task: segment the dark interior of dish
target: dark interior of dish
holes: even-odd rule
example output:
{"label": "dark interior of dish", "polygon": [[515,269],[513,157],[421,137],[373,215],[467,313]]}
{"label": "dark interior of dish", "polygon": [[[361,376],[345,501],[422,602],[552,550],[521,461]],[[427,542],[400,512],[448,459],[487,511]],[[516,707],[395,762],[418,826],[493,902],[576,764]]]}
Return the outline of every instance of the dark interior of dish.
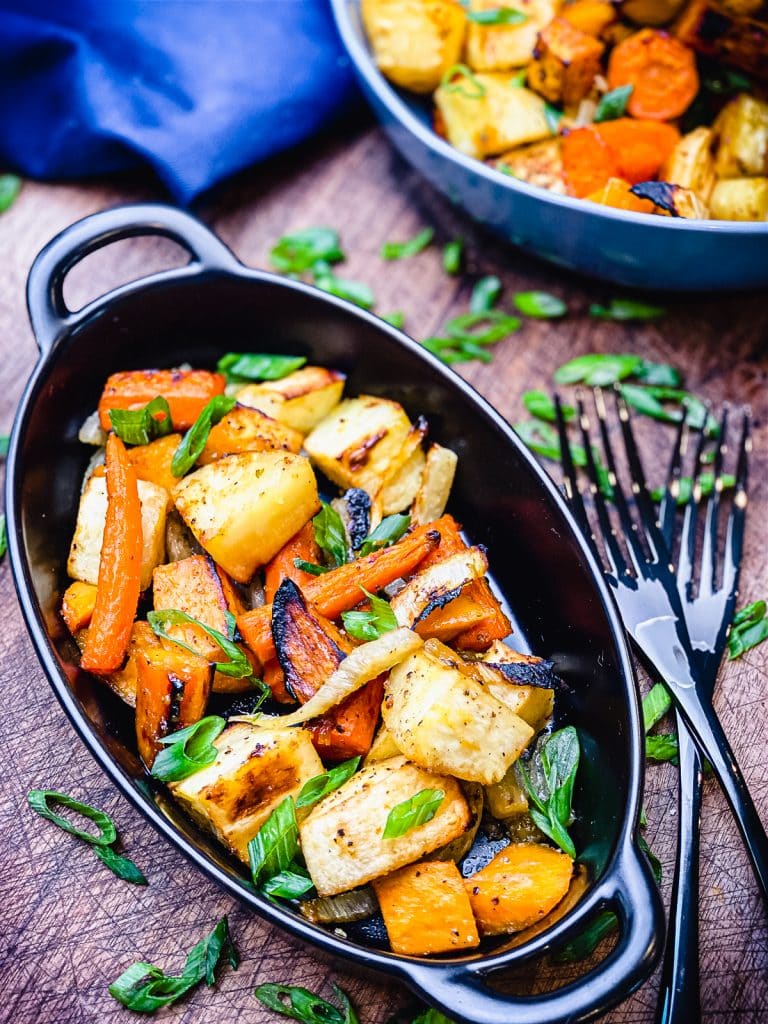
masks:
{"label": "dark interior of dish", "polygon": [[[210,368],[225,351],[268,351],[305,355],[311,362],[340,369],[348,375],[346,394],[369,392],[400,400],[411,417],[427,415],[432,437],[459,453],[459,466],[449,509],[464,525],[473,542],[487,545],[492,574],[514,613],[517,646],[551,659],[568,689],[557,694],[558,717],[577,726],[583,751],[574,800],[578,817],[571,834],[593,881],[601,876],[621,832],[632,782],[630,691],[599,591],[566,521],[535,472],[492,417],[479,408],[457,377],[429,364],[397,340],[391,331],[287,282],[209,273],[149,284],[102,307],[61,344],[42,373],[28,411],[20,457],[20,517],[33,590],[63,677],[68,680],[92,726],[123,770],[134,779],[142,779],[133,744],[132,713],[76,668],[74,649],[58,616],[59,595],[66,584],[66,561],[88,449],[76,440],[83,418],[95,408],[106,377],[112,370],[176,365],[182,361]],[[232,878],[242,882],[246,872],[190,822],[160,790],[154,798],[178,829]],[[374,923],[347,929],[351,939],[365,946],[385,949],[383,927]],[[499,847],[473,850],[475,866],[481,866]],[[500,943],[487,941],[464,959],[477,959]],[[151,799],[142,783],[143,799]]]}

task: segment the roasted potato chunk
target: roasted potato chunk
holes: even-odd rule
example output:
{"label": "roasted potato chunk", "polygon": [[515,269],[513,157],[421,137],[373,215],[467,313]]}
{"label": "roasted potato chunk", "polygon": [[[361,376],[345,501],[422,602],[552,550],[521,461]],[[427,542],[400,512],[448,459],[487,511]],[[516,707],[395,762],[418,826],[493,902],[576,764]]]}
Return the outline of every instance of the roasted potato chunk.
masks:
{"label": "roasted potato chunk", "polygon": [[411,430],[410,420],[400,404],[390,400],[362,394],[356,399],[348,399],[339,404],[305,439],[305,449],[319,469],[333,482],[344,488],[360,487],[372,496],[376,494],[397,466],[401,450]]}
{"label": "roasted potato chunk", "polygon": [[213,743],[218,753],[214,763],[179,782],[169,784],[169,788],[188,814],[205,829],[211,832],[239,859],[248,864],[248,843],[256,834],[279,802],[289,796],[296,796],[308,780],[323,773],[323,765],[312,744],[309,734],[303,729],[255,729],[246,723],[235,723],[228,726]]}
{"label": "roasted potato chunk", "polygon": [[566,194],[566,186],[564,180],[560,138],[551,138],[543,141],[517,148],[505,153],[494,162],[497,169],[528,183],[561,194]]}
{"label": "roasted potato chunk", "polygon": [[445,126],[447,136],[452,145],[468,155],[479,159],[500,154],[522,144],[549,138],[553,133],[547,118],[545,101],[531,90],[513,85],[513,75],[503,73],[482,73],[475,76],[475,82],[467,80],[467,88],[456,88],[456,82],[440,87],[435,94],[435,101]]}
{"label": "roasted potato chunk", "polygon": [[416,763],[429,770],[488,785],[501,780],[510,766],[520,755],[534,734],[532,728],[491,694],[485,687],[460,667],[458,656],[452,667],[426,650],[421,650],[393,669],[386,685],[382,711],[384,722],[398,747]]}
{"label": "roasted potato chunk", "polygon": [[445,71],[460,59],[466,28],[466,13],[458,0],[362,0],[361,12],[366,32],[374,52],[376,63],[384,75],[397,86],[421,93],[429,93],[438,86]]}
{"label": "roasted potato chunk", "polygon": [[338,371],[316,366],[306,366],[279,380],[247,385],[237,391],[236,397],[239,404],[257,409],[283,424],[303,434],[308,433],[340,402],[346,377]]}
{"label": "roasted potato chunk", "polygon": [[[67,563],[67,570],[71,578],[96,585],[98,581],[99,566],[107,507],[106,477],[92,476],[86,484],[80,499],[76,525]],[[153,569],[165,559],[165,525],[169,499],[168,493],[165,489],[147,481],[138,480],[138,491],[141,507],[143,544],[142,548],[141,589],[146,590],[151,583]]]}
{"label": "roasted potato chunk", "polygon": [[716,219],[739,221],[768,221],[768,177],[755,177],[753,178],[735,178],[718,181],[711,195],[710,204],[711,216]]}
{"label": "roasted potato chunk", "polygon": [[728,103],[715,121],[714,130],[718,143],[714,169],[719,178],[735,178],[768,175],[768,103],[743,92]]}
{"label": "roasted potato chunk", "polygon": [[529,87],[553,103],[577,104],[589,94],[592,89],[595,77],[601,70],[600,61],[604,48],[601,42],[576,27],[562,17],[556,17],[541,30],[534,51],[534,59],[528,69],[527,80]]}
{"label": "roasted potato chunk", "polygon": [[258,568],[270,560],[283,546],[320,509],[316,480],[308,459],[290,453],[268,451],[231,455],[196,470],[180,481],[173,493],[177,509],[201,545],[228,574],[240,583],[247,583]]}
{"label": "roasted potato chunk", "polygon": [[661,180],[689,189],[701,198],[704,202],[708,201],[716,180],[712,147],[714,135],[711,129],[701,126],[688,133],[678,142],[673,151],[661,169],[659,176]]}
{"label": "roasted potato chunk", "polygon": [[471,21],[467,32],[466,61],[474,71],[504,71],[526,65],[530,59],[535,45],[538,32],[548,24],[556,14],[557,4],[554,0],[470,0],[470,13],[508,7],[525,14],[528,20],[516,25],[485,25]]}
{"label": "roasted potato chunk", "polygon": [[[401,756],[368,765],[315,806],[307,818],[299,825],[302,851],[310,874],[320,895],[331,895],[349,890],[415,861],[462,834],[470,826],[471,814],[458,782],[453,778],[431,774]],[[432,820],[409,830],[397,838],[383,838],[390,810],[425,789],[443,790],[445,796]]]}
{"label": "roasted potato chunk", "polygon": [[459,457],[453,451],[438,444],[432,444],[427,453],[419,486],[414,498],[411,510],[412,525],[422,525],[442,517],[449,498]]}

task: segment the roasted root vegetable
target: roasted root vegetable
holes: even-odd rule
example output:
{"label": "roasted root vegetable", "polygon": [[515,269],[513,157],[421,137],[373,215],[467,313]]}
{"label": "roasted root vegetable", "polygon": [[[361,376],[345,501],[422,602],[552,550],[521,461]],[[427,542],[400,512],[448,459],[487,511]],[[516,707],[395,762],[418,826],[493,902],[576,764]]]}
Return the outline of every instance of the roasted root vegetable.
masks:
{"label": "roasted root vegetable", "polygon": [[485,788],[485,796],[490,813],[497,819],[504,820],[515,815],[524,814],[528,809],[528,802],[524,786],[521,783],[514,765],[508,769],[503,779]]}
{"label": "roasted root vegetable", "polygon": [[477,73],[470,78],[458,71],[457,77],[442,84],[435,94],[435,102],[451,144],[469,156],[480,158],[498,155],[517,146],[548,138],[554,134],[544,99],[526,87],[515,87],[514,77],[511,73],[492,72]]}
{"label": "roasted root vegetable", "polygon": [[67,627],[72,635],[88,626],[91,620],[95,606],[97,589],[95,585],[79,581],[75,581],[69,585],[62,598],[61,615]]}
{"label": "roasted root vegetable", "polygon": [[213,743],[217,750],[216,760],[209,766],[181,781],[170,784],[171,792],[191,817],[205,829],[213,833],[235,856],[248,863],[248,844],[275,807],[288,796],[297,796],[306,781],[323,773],[322,763],[313,746],[309,733],[302,729],[286,729],[256,730],[246,723],[229,724]]}
{"label": "roasted root vegetable", "polygon": [[357,398],[343,400],[305,439],[305,448],[314,463],[331,481],[344,488],[359,487],[374,496],[399,466],[398,458],[411,429],[411,422],[400,404],[391,400],[364,395]]}
{"label": "roasted root vegetable", "polygon": [[[334,792],[317,804],[299,827],[302,851],[310,874],[320,895],[332,895],[357,887],[417,860],[460,835],[470,825],[470,812],[459,785],[454,779],[424,771],[401,756],[366,766]],[[394,838],[383,838],[390,811],[424,790],[440,790],[444,796],[432,818]]]}
{"label": "roasted root vegetable", "polygon": [[676,38],[655,29],[645,28],[621,42],[612,50],[608,66],[608,82],[611,89],[632,85],[633,89],[627,104],[628,111],[633,117],[651,120],[667,121],[682,115],[690,105],[699,90],[699,79],[693,52]]}
{"label": "roasted root vegetable", "polygon": [[238,582],[247,583],[258,568],[268,562],[283,546],[319,509],[317,484],[308,459],[286,452],[263,451],[231,455],[194,471],[178,483],[172,494],[176,507],[199,542],[221,567]]}
{"label": "roasted root vegetable", "polygon": [[230,455],[244,452],[277,451],[299,452],[302,445],[302,434],[258,410],[244,406],[236,406],[219,421],[210,431],[198,463],[204,465]]}
{"label": "roasted root vegetable", "polygon": [[438,86],[445,71],[460,59],[467,24],[465,10],[457,0],[430,0],[429,4],[420,0],[362,0],[361,10],[364,26],[372,45],[377,64],[387,77],[401,87],[422,93],[430,92]]}
{"label": "roasted root vegetable", "polygon": [[223,375],[203,370],[153,370],[128,371],[112,374],[108,379],[98,405],[99,417],[102,429],[111,430],[110,409],[141,409],[158,396],[164,397],[170,408],[173,430],[185,430],[191,427],[208,401],[215,396],[224,392],[226,382]]}
{"label": "roasted root vegetable", "polygon": [[341,399],[345,381],[344,375],[338,371],[315,366],[306,366],[279,380],[247,385],[237,391],[236,396],[239,404],[257,409],[290,428],[304,434],[308,433],[331,412]]}
{"label": "roasted root vegetable", "polygon": [[160,749],[160,740],[170,733],[191,725],[200,720],[205,713],[213,679],[213,667],[206,658],[190,653],[177,645],[161,642],[144,631],[133,641],[131,655],[135,660],[137,683],[135,706],[137,743],[139,754],[147,767],[151,768],[155,757]]}
{"label": "roasted root vegetable", "polygon": [[685,44],[704,56],[720,60],[764,79],[768,76],[768,20],[765,16],[751,17],[759,11],[738,12],[715,0],[692,0],[685,7],[674,27],[675,35]]}
{"label": "roasted root vegetable", "polygon": [[163,488],[169,493],[178,482],[178,478],[171,472],[171,464],[181,438],[180,434],[172,433],[147,444],[134,447],[129,450],[129,460],[139,481],[148,482]]}
{"label": "roasted root vegetable", "polygon": [[534,735],[532,728],[497,699],[462,666],[459,656],[445,648],[454,658],[450,665],[434,653],[436,641],[428,641],[428,645],[393,669],[386,685],[382,712],[385,724],[398,747],[417,764],[429,770],[488,785],[501,780],[510,766],[520,755]]}
{"label": "roasted root vegetable", "polygon": [[615,4],[609,0],[572,0],[560,9],[559,15],[575,27],[595,37],[600,37],[604,30],[617,20],[617,9]]}
{"label": "roasted root vegetable", "polygon": [[700,126],[681,138],[661,168],[659,174],[661,180],[690,190],[700,198],[704,203],[708,202],[716,181],[716,175],[713,154],[714,133],[711,129]]}
{"label": "roasted root vegetable", "polygon": [[424,861],[405,867],[372,883],[377,897],[393,952],[409,955],[420,955],[449,952],[477,947],[480,941],[470,902],[460,872],[451,861]]}
{"label": "roasted root vegetable", "polygon": [[530,145],[519,147],[501,155],[494,165],[504,173],[534,185],[562,194],[566,191],[564,177],[560,138],[551,138]]}
{"label": "roasted root vegetable", "polygon": [[510,24],[484,24],[479,20],[471,20],[467,34],[466,53],[467,62],[474,71],[506,71],[523,66],[529,61],[536,42],[538,32],[556,15],[557,4],[552,0],[476,0],[470,0],[470,15],[507,8],[520,13],[524,17]]}
{"label": "roasted root vegetable", "polygon": [[442,516],[446,507],[455,475],[458,457],[452,450],[437,444],[432,444],[427,452],[418,489],[414,497],[411,512],[411,524],[417,526],[432,522]]}
{"label": "roasted root vegetable", "polygon": [[534,58],[528,69],[527,79],[529,87],[553,103],[577,104],[592,92],[595,77],[600,71],[600,61],[605,46],[591,35],[578,28],[563,17],[556,17],[540,31],[534,50]]}
{"label": "roasted root vegetable", "polygon": [[652,201],[659,210],[670,216],[688,219],[705,219],[708,215],[708,208],[706,204],[696,193],[679,185],[658,181],[650,181],[636,184],[632,186],[632,193],[640,198]]}
{"label": "roasted root vegetable", "polygon": [[684,5],[685,0],[622,0],[618,6],[622,14],[637,25],[654,27],[666,25],[676,16]]}
{"label": "roasted root vegetable", "polygon": [[411,506],[420,487],[426,461],[422,446],[427,430],[426,421],[421,416],[418,421],[412,426],[401,448],[400,453],[393,463],[393,468],[376,497],[382,517],[397,513]]}
{"label": "roasted root vegetable", "polygon": [[569,888],[573,872],[573,861],[569,856],[550,847],[534,843],[513,843],[506,847],[481,871],[464,880],[474,915],[481,935],[495,935],[517,932],[541,920],[563,899]]}
{"label": "roasted root vegetable", "polygon": [[715,163],[715,172],[719,178],[736,178],[768,175],[768,103],[742,92],[727,104],[715,122],[714,133],[718,141]]}
{"label": "roasted root vegetable", "polygon": [[[106,478],[92,476],[86,484],[80,499],[75,530],[70,549],[67,570],[71,578],[95,585],[98,581],[99,569],[108,503]],[[165,520],[169,500],[168,494],[164,489],[146,481],[139,480],[137,486],[140,508],[140,528],[137,534],[141,542],[140,586],[143,591],[149,587],[155,566],[163,562],[165,555]]]}
{"label": "roasted root vegetable", "polygon": [[653,213],[655,209],[655,204],[649,200],[639,198],[632,191],[632,185],[625,179],[610,177],[604,185],[586,197],[589,201],[615,208],[638,212]]}
{"label": "roasted root vegetable", "polygon": [[746,221],[768,221],[768,177],[755,177],[753,178],[733,178],[718,181],[710,197],[710,209],[712,216],[723,220]]}

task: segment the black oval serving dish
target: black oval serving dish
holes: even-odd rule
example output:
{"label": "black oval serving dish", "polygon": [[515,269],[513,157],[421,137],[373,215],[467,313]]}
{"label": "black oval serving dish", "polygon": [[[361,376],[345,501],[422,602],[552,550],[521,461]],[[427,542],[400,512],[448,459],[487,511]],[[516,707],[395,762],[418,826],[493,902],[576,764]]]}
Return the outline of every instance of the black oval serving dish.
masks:
{"label": "black oval serving dish", "polygon": [[[51,685],[82,740],[116,785],[181,852],[257,913],[328,954],[400,980],[453,1018],[478,1024],[540,1023],[589,1020],[628,995],[654,968],[663,929],[659,896],[635,839],[643,778],[642,738],[631,664],[621,625],[601,575],[559,493],[504,420],[462,380],[405,335],[368,313],[308,286],[244,267],[209,230],[189,215],[162,205],[137,205],[106,211],[78,222],[56,237],[37,257],[27,282],[30,315],[41,354],[18,409],[8,457],[6,492],[10,558],[21,605],[36,648]],[[66,580],[66,560],[87,453],[76,437],[81,422],[96,406],[106,375],[116,370],[190,362],[205,368],[229,349],[292,353],[346,372],[350,395],[363,391],[395,398],[413,415],[426,414],[434,437],[460,454],[450,509],[466,526],[473,541],[486,544],[497,581],[514,611],[517,643],[553,660],[568,689],[559,696],[562,716],[578,728],[583,753],[575,798],[578,819],[572,830],[586,879],[579,898],[542,928],[457,957],[411,958],[388,953],[372,930],[358,929],[344,938],[307,922],[289,907],[272,904],[252,891],[241,868],[193,825],[172,802],[146,788],[122,707],[81,671],[57,609]],[[192,254],[189,264],[123,286],[74,313],[65,306],[62,288],[66,273],[83,257],[112,242],[137,235],[162,235],[179,243]],[[620,915],[621,933],[614,951],[584,977],[552,993],[517,998],[497,991],[492,971],[525,964],[574,934],[596,909],[611,904]]]}

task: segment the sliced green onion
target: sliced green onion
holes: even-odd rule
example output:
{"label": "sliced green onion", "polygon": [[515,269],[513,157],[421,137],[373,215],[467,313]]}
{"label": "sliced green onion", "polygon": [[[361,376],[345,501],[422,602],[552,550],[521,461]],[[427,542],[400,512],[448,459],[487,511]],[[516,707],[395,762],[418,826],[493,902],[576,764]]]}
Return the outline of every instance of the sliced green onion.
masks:
{"label": "sliced green onion", "polygon": [[179,444],[174,454],[171,464],[171,473],[175,476],[181,478],[193,467],[202,453],[211,430],[236,404],[236,398],[225,395],[216,395],[206,404],[193,425],[186,433]]}
{"label": "sliced green onion", "polygon": [[543,319],[559,318],[565,315],[568,310],[566,303],[561,299],[546,292],[540,291],[517,292],[513,297],[513,301],[518,310],[524,315],[532,318]]}
{"label": "sliced green onion", "polygon": [[161,738],[159,742],[164,748],[156,755],[151,772],[152,776],[165,783],[181,781],[215,762],[218,753],[213,741],[219,736],[225,727],[227,721],[219,716],[211,715],[205,717],[192,725]]}
{"label": "sliced green onion", "polygon": [[389,812],[382,838],[387,839],[397,838],[405,834],[414,828],[427,823],[434,818],[445,798],[445,792],[439,789],[425,788],[406,800],[393,807]]}
{"label": "sliced green onion", "polygon": [[[485,96],[487,91],[485,85],[478,79],[467,65],[462,63],[456,63],[447,69],[442,77],[440,87],[450,93],[457,93],[469,99],[481,99]],[[471,91],[464,87],[465,81],[471,85]],[[459,81],[454,81],[455,77],[460,76]]]}
{"label": "sliced green onion", "polygon": [[230,352],[220,358],[217,364],[217,371],[226,375],[230,381],[274,381],[279,380],[301,368],[307,363],[306,357],[288,356],[260,353],[236,353]]}
{"label": "sliced green onion", "polygon": [[168,435],[172,430],[171,411],[166,398],[158,395],[142,408],[137,410],[113,409],[108,410],[113,430],[124,443],[134,445],[145,445],[157,438]]}
{"label": "sliced green onion", "polygon": [[382,246],[381,253],[382,260],[392,261],[410,257],[422,252],[431,242],[434,235],[434,228],[426,227],[411,239],[405,242],[387,242]]}
{"label": "sliced green onion", "polygon": [[609,91],[602,96],[597,106],[594,117],[594,123],[599,123],[620,118],[625,114],[628,103],[634,89],[633,84],[628,84]]}

